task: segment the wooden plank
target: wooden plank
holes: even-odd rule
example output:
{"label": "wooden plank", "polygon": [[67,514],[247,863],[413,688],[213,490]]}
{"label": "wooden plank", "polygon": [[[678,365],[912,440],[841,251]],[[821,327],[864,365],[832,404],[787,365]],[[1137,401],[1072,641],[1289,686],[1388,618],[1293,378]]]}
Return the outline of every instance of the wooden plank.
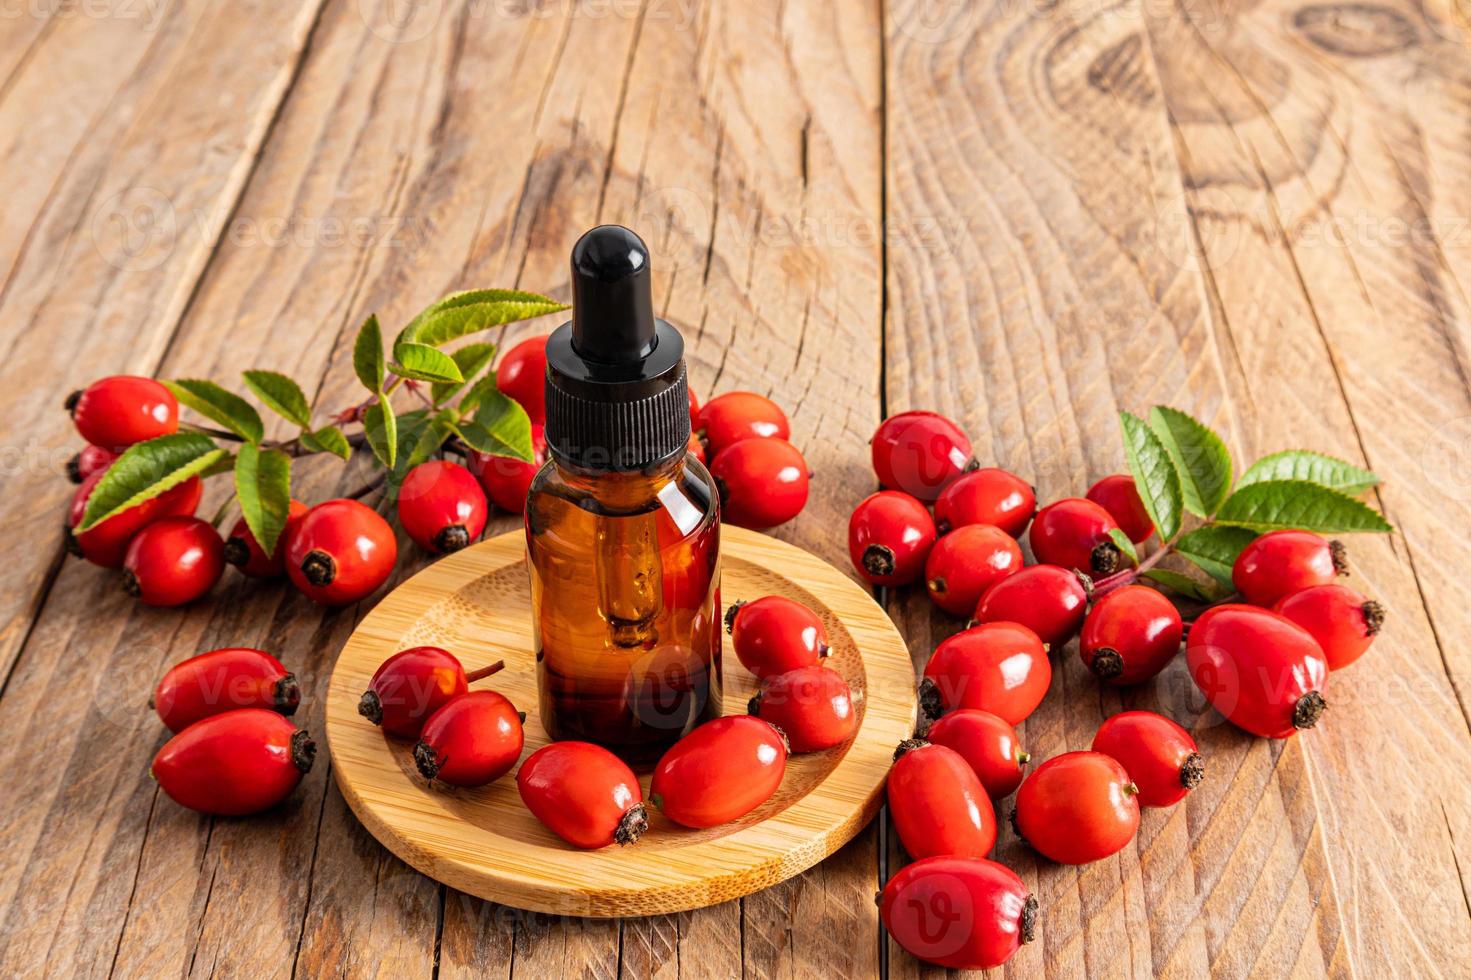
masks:
{"label": "wooden plank", "polygon": [[[694,378],[771,390],[792,409],[799,445],[811,445],[850,414],[876,419],[879,289],[876,241],[860,243],[835,270],[823,269],[832,240],[795,237],[784,247],[752,239],[752,223],[790,235],[805,196],[831,219],[878,226],[877,37],[846,16],[835,21],[836,40],[787,41],[767,27],[757,72],[746,66],[741,33],[757,21],[732,8],[689,23],[649,18],[487,17],[472,4],[420,22],[391,19],[391,10],[344,4],[327,10],[247,188],[167,350],[163,373],[230,379],[241,366],[273,367],[321,381],[316,402],[323,411],[357,398],[344,346],[362,313],[375,308],[391,325],[448,288],[495,281],[564,293],[566,252],[578,231],[601,217],[644,226],[664,217],[686,173],[698,171],[736,222],[722,233],[713,213],[677,234],[650,234],[661,258],[685,249],[659,273],[665,304],[691,333]],[[54,963],[106,962],[121,975],[165,971],[263,974],[424,970],[435,959],[448,970],[506,969],[506,954],[528,975],[668,968],[725,976],[741,968],[741,907],[734,903],[675,919],[611,925],[528,917],[444,891],[391,859],[348,815],[323,764],[273,820],[209,821],[185,814],[138,779],[161,735],[134,707],[143,698],[141,681],[126,695],[98,683],[112,712],[64,734],[53,750],[68,759],[67,797],[43,794],[14,816],[16,826],[55,828],[50,851],[17,851],[19,881],[39,891],[41,916],[24,936],[80,929],[78,907],[90,897],[116,914],[87,942],[112,945],[108,957],[53,956]],[[326,615],[277,587],[226,582],[212,604],[180,614],[136,612],[106,592],[91,569],[68,568],[23,660],[2,719],[21,744],[54,726],[76,662],[115,666],[151,683],[167,663],[213,644],[250,642],[281,652],[306,685],[301,723],[321,729],[317,682],[356,620],[352,610]],[[864,964],[878,947],[873,915],[865,903],[875,877],[871,845],[840,858],[858,884],[835,883],[824,870],[788,887],[780,907],[813,910],[769,961],[789,973],[820,943],[816,962]],[[775,160],[750,125],[738,139],[721,135],[754,98],[772,98],[763,74],[781,70],[813,92],[814,108],[786,128]],[[841,398],[802,403],[778,384],[794,366],[846,380]],[[688,90],[684,118],[649,101],[671,71],[706,73],[714,97]],[[587,72],[617,41],[652,74],[619,87]],[[778,343],[784,358],[719,369],[719,352],[731,330],[743,329],[753,352]],[[319,500],[358,481],[329,463],[299,473],[302,495]],[[813,4],[760,18],[789,32],[834,15]],[[819,541],[840,514],[817,494],[800,533]],[[773,294],[762,315],[736,303],[749,278]],[[363,220],[372,234],[333,243],[332,228]],[[36,951],[20,941],[7,948],[15,963],[28,963]],[[82,629],[85,612],[128,628]],[[822,191],[806,191],[801,175],[824,176]],[[781,193],[750,190],[782,174]],[[790,342],[794,330],[806,310],[807,341]],[[36,911],[15,904],[12,929]],[[834,86],[830,68],[855,76]],[[838,453],[813,453],[818,469]]]}
{"label": "wooden plank", "polygon": [[[1197,236],[1211,270],[1220,337],[1238,373],[1245,447],[1263,452],[1304,444],[1341,453],[1389,478],[1375,500],[1401,531],[1389,540],[1353,540],[1354,585],[1388,605],[1391,624],[1365,661],[1333,677],[1331,718],[1313,738],[1300,741],[1340,910],[1346,961],[1365,974],[1455,972],[1471,952],[1466,880],[1468,791],[1460,780],[1429,775],[1418,760],[1434,758],[1436,772],[1463,772],[1471,761],[1464,694],[1471,662],[1453,638],[1466,626],[1466,588],[1454,570],[1467,560],[1467,506],[1450,453],[1463,443],[1471,407],[1464,362],[1470,249],[1455,205],[1468,191],[1465,167],[1451,167],[1448,149],[1467,132],[1466,36],[1431,10],[1394,2],[1359,5],[1268,2],[1201,26],[1182,9],[1150,8],[1149,36],[1165,87]],[[1245,944],[1226,943],[1222,954],[1247,956]]]}
{"label": "wooden plank", "polygon": [[[39,543],[33,529],[53,526],[70,491],[58,477],[60,463],[77,448],[70,424],[57,406],[66,391],[111,370],[151,371],[204,262],[290,80],[315,14],[311,6],[276,5],[247,25],[209,3],[175,5],[148,36],[59,11],[39,40],[54,56],[24,58],[10,75],[0,112],[9,144],[1,168],[21,190],[0,240],[9,257],[0,314],[13,327],[0,377],[0,401],[15,432],[27,434],[19,462],[0,473],[10,505],[0,517],[0,529],[15,543],[3,574],[0,663],[7,675],[3,716],[11,803],[0,817],[5,835],[1,969],[8,973],[106,971],[123,927],[137,854],[132,836],[151,819],[152,788],[137,780],[150,754],[155,730],[139,724],[146,677],[155,677],[171,635],[191,644],[203,622],[197,613],[157,620],[123,600],[114,577],[76,564],[62,571],[46,607],[55,619],[32,625],[60,559],[59,544]],[[172,214],[200,218],[172,240],[151,239],[136,251],[111,234],[109,220],[161,199]],[[250,40],[248,55],[219,60],[216,50]],[[54,96],[59,110],[37,126],[38,106]],[[35,378],[49,378],[55,388],[37,392]],[[32,157],[30,141],[38,130],[44,138]],[[49,754],[30,751],[38,740],[51,746]],[[204,104],[191,93],[214,92]]]}
{"label": "wooden plank", "polygon": [[[17,541],[60,523],[71,488],[57,476],[80,442],[60,405],[67,392],[109,373],[152,373],[236,199],[297,65],[318,3],[272,4],[262,15],[238,18],[205,1],[169,5],[146,18],[84,16],[73,6],[58,10],[36,30],[0,85],[0,177],[8,191],[0,225],[0,320],[7,324],[0,373],[0,407],[15,438],[6,446],[0,491],[13,504],[0,513],[0,534]],[[60,540],[17,551],[0,572],[0,677],[8,675],[61,558]],[[208,46],[251,41],[249,56],[224,59],[207,55]],[[5,41],[35,17],[15,17]],[[36,378],[48,379],[47,391],[36,391]]]}
{"label": "wooden plank", "polygon": [[[1078,493],[1094,479],[1122,468],[1115,413],[1161,402],[1179,405],[1222,428],[1241,446],[1230,393],[1239,390],[1224,365],[1193,250],[1180,171],[1138,4],[1059,4],[1042,11],[1001,5],[955,9],[940,23],[923,4],[893,6],[889,26],[889,304],[886,334],[888,409],[935,408],[957,417],[971,433],[981,459],[1033,477],[1044,500]],[[1161,709],[1193,729],[1210,761],[1210,777],[1182,808],[1145,813],[1136,845],[1113,859],[1075,870],[1035,858],[1004,824],[997,856],[1018,870],[1042,901],[1040,938],[1006,967],[1016,975],[1200,974],[1213,967],[1224,973],[1338,972],[1344,961],[1339,898],[1324,851],[1323,797],[1304,749],[1250,740],[1201,708],[1180,663],[1139,691],[1101,691],[1068,646],[1057,660],[1052,693],[1021,731],[1034,759],[1088,746],[1100,718],[1126,707]],[[919,664],[956,622],[932,615],[922,597],[900,596],[895,606]],[[894,976],[927,972],[900,950],[890,948]]]}

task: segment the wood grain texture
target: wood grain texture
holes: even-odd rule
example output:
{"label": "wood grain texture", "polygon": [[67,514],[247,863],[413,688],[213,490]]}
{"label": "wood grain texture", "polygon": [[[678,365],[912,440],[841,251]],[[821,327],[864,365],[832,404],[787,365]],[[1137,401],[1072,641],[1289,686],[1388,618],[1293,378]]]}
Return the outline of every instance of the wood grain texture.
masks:
{"label": "wood grain texture", "polygon": [[[1334,679],[1322,729],[1283,746],[1247,740],[1202,707],[1178,667],[1148,691],[1100,693],[1066,650],[1050,701],[1022,733],[1038,756],[1087,744],[1097,719],[1122,707],[1157,707],[1191,725],[1211,761],[1211,776],[1183,808],[1146,814],[1136,849],[1076,873],[1036,862],[1004,829],[1000,852],[1043,898],[1042,939],[1007,967],[1013,975],[1458,975],[1471,952],[1471,807],[1468,798],[1467,545],[1468,95],[1465,5],[1444,0],[968,3],[933,0],[732,3],[184,2],[22,5],[0,17],[0,333],[1,529],[10,547],[0,586],[0,967],[7,975],[848,976],[932,974],[880,936],[871,893],[904,856],[874,827],[810,871],[744,899],[677,915],[598,920],[524,913],[441,887],[395,859],[358,824],[322,763],[288,804],[265,819],[205,820],[175,807],[142,776],[162,734],[140,704],[166,665],[209,646],[249,643],[277,650],[307,685],[300,721],[321,732],[327,669],[366,608],[325,614],[286,590],[228,579],[209,602],[179,613],[134,608],[98,570],[62,561],[59,541],[44,538],[70,489],[53,475],[76,446],[58,404],[70,388],[118,370],[233,381],[240,367],[276,368],[303,377],[323,413],[357,398],[344,342],[370,309],[392,324],[453,287],[512,284],[565,296],[567,248],[597,220],[632,223],[654,245],[659,310],[686,329],[697,392],[755,388],[782,402],[818,476],[809,510],[778,534],[841,566],[845,515],[873,487],[862,444],[884,410],[935,407],[965,421],[982,459],[1034,477],[1046,498],[1121,468],[1113,411],[1168,401],[1212,421],[1242,458],[1299,444],[1348,456],[1387,477],[1377,501],[1400,531],[1387,541],[1352,540],[1357,584],[1391,605],[1391,624],[1369,659]],[[957,625],[907,594],[885,598],[918,663]],[[318,500],[359,485],[363,473],[331,464],[299,467],[300,494]],[[549,329],[536,321],[501,331],[508,342]]]}
{"label": "wood grain texture", "polygon": [[[895,746],[914,731],[916,700],[905,643],[873,599],[830,565],[797,548],[752,532],[726,527],[721,540],[722,588],[724,596],[786,595],[822,616],[833,651],[826,663],[847,679],[860,715],[854,739],[833,750],[790,757],[781,786],[769,801],[736,822],[698,832],[682,829],[651,809],[650,827],[635,846],[586,852],[568,846],[529,814],[510,776],[474,791],[427,785],[415,772],[409,744],[395,742],[359,716],[356,703],[380,664],[398,650],[427,644],[445,647],[471,665],[505,661],[506,668],[487,684],[527,711],[525,756],[549,741],[535,713],[537,687],[524,532],[511,531],[438,561],[383,599],[356,629],[334,664],[327,694],[327,735],[338,786],[357,816],[391,851],[432,877],[466,892],[524,909],[561,915],[642,916],[708,907],[778,883],[810,867],[848,842],[876,814]],[[732,658],[727,658],[724,714],[742,715],[759,682]]]}

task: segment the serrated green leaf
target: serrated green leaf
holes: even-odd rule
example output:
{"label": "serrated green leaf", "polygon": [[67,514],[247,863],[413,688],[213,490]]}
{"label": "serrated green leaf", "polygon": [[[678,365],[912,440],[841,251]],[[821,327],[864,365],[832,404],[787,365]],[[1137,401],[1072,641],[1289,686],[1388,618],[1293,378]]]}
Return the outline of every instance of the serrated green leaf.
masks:
{"label": "serrated green leaf", "polygon": [[450,354],[460,370],[463,380],[457,383],[434,383],[431,389],[431,399],[437,406],[447,401],[491,364],[497,349],[494,343],[470,343],[456,350]]}
{"label": "serrated green leaf", "polygon": [[1196,529],[1182,536],[1175,546],[1176,552],[1191,561],[1217,581],[1233,589],[1232,568],[1241,551],[1258,536],[1256,531],[1247,528],[1216,524],[1211,524]]}
{"label": "serrated green leaf", "polygon": [[1357,496],[1382,481],[1371,472],[1330,456],[1305,450],[1289,450],[1267,456],[1256,462],[1243,473],[1238,482],[1238,488],[1267,481],[1301,480],[1325,486],[1350,496]]}
{"label": "serrated green leaf", "polygon": [[363,422],[365,435],[374,454],[387,468],[393,469],[397,456],[397,419],[387,397],[380,394],[377,403],[369,407],[364,413]]}
{"label": "serrated green leaf", "polygon": [[1301,529],[1324,533],[1376,532],[1387,533],[1394,529],[1378,513],[1360,501],[1319,484],[1296,480],[1258,482],[1240,488],[1226,501],[1216,516],[1217,522],[1247,527],[1263,532],[1280,529]]}
{"label": "serrated green leaf", "polygon": [[266,406],[301,428],[311,428],[311,411],[307,398],[298,384],[287,375],[265,370],[247,370],[242,373],[247,386]]}
{"label": "serrated green leaf", "polygon": [[396,361],[390,368],[399,376],[416,380],[435,382],[463,382],[464,378],[458,366],[452,357],[433,347],[416,343],[404,342],[396,345],[394,353]]}
{"label": "serrated green leaf", "polygon": [[1163,542],[1167,542],[1180,530],[1183,502],[1179,476],[1172,460],[1159,438],[1142,419],[1127,412],[1120,412],[1120,419],[1126,456],[1141,499]]}
{"label": "serrated green leaf", "polygon": [[258,412],[241,397],[208,380],[198,379],[181,379],[163,382],[181,403],[209,419],[220,424],[246,441],[258,443],[264,436],[263,422]]}
{"label": "serrated green leaf", "polygon": [[460,400],[458,407],[461,415],[466,416],[473,414],[480,405],[488,393],[498,391],[496,384],[496,375],[493,370],[471,385]]}
{"label": "serrated green leaf", "polygon": [[455,305],[436,304],[436,308],[423,314],[401,332],[396,342],[415,342],[437,347],[449,342],[486,329],[567,309],[567,305],[536,294],[522,294],[528,298],[494,300],[475,302],[468,301]]}
{"label": "serrated green leaf", "polygon": [[398,460],[395,469],[400,476],[434,456],[455,428],[452,410],[445,410],[431,417],[423,413],[407,424],[404,415],[399,418]]}
{"label": "serrated green leaf", "polygon": [[235,466],[235,487],[243,518],[259,546],[268,555],[274,553],[278,539],[285,526],[290,507],[290,488],[291,458],[279,450],[262,450],[252,444],[246,444],[240,449]]}
{"label": "serrated green leaf", "polygon": [[92,490],[81,522],[74,531],[80,533],[123,511],[149,500],[194,476],[203,474],[229,454],[205,435],[197,433],[176,433],[136,444],[130,447],[114,462]]}
{"label": "serrated green leaf", "polygon": [[456,431],[471,448],[488,455],[511,458],[526,462],[534,461],[529,417],[520,405],[496,389],[492,388],[484,394],[473,419],[460,423]]}
{"label": "serrated green leaf", "polygon": [[1169,454],[1178,473],[1185,508],[1198,516],[1209,517],[1225,500],[1231,489],[1232,460],[1226,445],[1212,430],[1186,413],[1166,406],[1156,406],[1150,411],[1149,425]]}
{"label": "serrated green leaf", "polygon": [[1138,557],[1136,549],[1133,543],[1120,528],[1109,528],[1109,537],[1129,561],[1134,564],[1138,564]]}
{"label": "serrated green leaf", "polygon": [[381,393],[386,369],[381,328],[375,313],[367,318],[360,329],[354,345],[353,360],[355,372],[361,383],[375,394]]}
{"label": "serrated green leaf", "polygon": [[1214,602],[1226,595],[1215,582],[1203,583],[1180,573],[1165,569],[1155,568],[1143,572],[1144,577],[1156,582],[1181,595],[1203,602]]}
{"label": "serrated green leaf", "polygon": [[346,460],[350,459],[352,451],[351,445],[343,432],[334,426],[327,426],[311,432],[303,432],[299,438],[302,446],[313,452],[327,452]]}
{"label": "serrated green leaf", "polygon": [[[414,317],[400,334],[398,339],[439,345],[453,338],[446,338],[438,341],[430,340],[420,333],[426,321],[438,315],[457,309],[482,305],[505,304],[541,310],[499,321],[503,323],[567,309],[568,305],[558,303],[543,295],[526,291],[503,289],[476,289],[448,294],[427,307]],[[482,329],[496,324],[487,322]],[[463,336],[473,329],[458,335]]]}

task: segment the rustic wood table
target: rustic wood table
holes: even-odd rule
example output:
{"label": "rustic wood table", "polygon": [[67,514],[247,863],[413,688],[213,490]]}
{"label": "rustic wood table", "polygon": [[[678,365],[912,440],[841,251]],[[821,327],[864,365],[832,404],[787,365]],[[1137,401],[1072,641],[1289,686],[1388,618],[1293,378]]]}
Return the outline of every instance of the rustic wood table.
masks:
{"label": "rustic wood table", "polygon": [[[112,575],[64,557],[57,529],[70,491],[59,470],[78,443],[59,404],[67,391],[111,372],[235,379],[248,366],[305,376],[322,413],[355,399],[348,342],[367,311],[395,324],[443,291],[512,284],[565,297],[570,243],[596,221],[621,221],[644,232],[655,252],[658,307],[685,328],[696,390],[757,389],[782,402],[818,475],[806,513],[776,533],[845,567],[845,518],[873,485],[864,442],[884,413],[922,406],[962,419],[982,460],[1018,470],[1055,498],[1123,467],[1114,413],[1170,402],[1217,425],[1242,459],[1299,445],[1346,456],[1387,478],[1372,499],[1399,532],[1354,542],[1357,583],[1389,606],[1389,627],[1368,659],[1335,678],[1331,713],[1315,733],[1280,743],[1246,737],[1197,703],[1180,663],[1144,690],[1100,690],[1069,652],[1024,741],[1040,757],[1087,745],[1100,718],[1124,707],[1158,707],[1190,725],[1209,757],[1210,778],[1179,808],[1147,812],[1134,847],[1081,870],[1038,862],[1004,826],[998,850],[1042,900],[1040,937],[1007,966],[1009,975],[1463,975],[1471,956],[1470,588],[1471,460],[1471,49],[1457,1],[1169,0],[780,0],[699,4],[691,0],[474,0],[464,2],[107,0],[11,4],[0,19],[0,406],[0,542],[0,975],[864,976],[932,973],[884,938],[871,897],[903,858],[881,820],[809,873],[740,901],[669,917],[607,922],[529,915],[450,891],[393,859],[348,813],[325,758],[284,807],[258,819],[206,819],[169,802],[145,774],[164,733],[144,701],[167,664],[209,647],[249,644],[275,650],[306,682],[302,723],[320,731],[326,670],[368,604],[327,614],[286,587],[228,577],[209,599],[177,612],[135,606]],[[956,623],[909,594],[885,597],[919,664]],[[327,461],[299,472],[302,495],[321,500],[362,480]],[[509,342],[554,325],[541,320],[504,331]]]}

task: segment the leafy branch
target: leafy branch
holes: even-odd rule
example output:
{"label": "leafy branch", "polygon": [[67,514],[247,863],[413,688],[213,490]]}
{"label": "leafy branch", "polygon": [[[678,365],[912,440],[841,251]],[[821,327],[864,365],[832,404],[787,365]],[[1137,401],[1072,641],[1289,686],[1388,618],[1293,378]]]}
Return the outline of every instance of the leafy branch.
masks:
{"label": "leafy branch", "polygon": [[[181,404],[211,424],[184,422],[177,433],[133,445],[110,467],[91,494],[78,532],[86,530],[193,477],[233,472],[234,496],[249,529],[264,551],[273,552],[289,511],[293,460],[327,454],[348,461],[356,448],[367,446],[381,470],[361,493],[398,482],[409,469],[449,447],[530,462],[533,458],[530,422],[523,408],[498,390],[492,365],[497,345],[477,340],[447,351],[445,346],[489,328],[565,310],[567,306],[542,295],[515,290],[483,289],[449,294],[410,319],[386,349],[378,316],[367,316],[353,345],[353,370],[368,396],[318,422],[302,386],[285,374],[253,368],[242,373],[243,386],[263,407],[295,426],[297,434],[282,440],[266,440],[263,416],[247,398],[207,379],[180,379],[163,381]],[[412,395],[421,407],[406,411],[396,410],[392,398],[400,389]]]}
{"label": "leafy branch", "polygon": [[[1289,450],[1264,457],[1233,479],[1233,460],[1223,440],[1207,426],[1178,409],[1156,405],[1144,419],[1127,412],[1119,413],[1124,446],[1134,484],[1160,538],[1160,547],[1141,560],[1123,532],[1112,535],[1115,544],[1136,565],[1092,583],[1095,596],[1144,578],[1194,600],[1216,602],[1233,592],[1232,568],[1240,552],[1261,533],[1291,527],[1326,534],[1360,532],[1389,533],[1393,526],[1356,497],[1380,483],[1377,475],[1344,461],[1308,450]],[[1204,575],[1198,577],[1158,567],[1165,558],[1175,554]],[[1190,517],[1195,527],[1184,527]]]}

